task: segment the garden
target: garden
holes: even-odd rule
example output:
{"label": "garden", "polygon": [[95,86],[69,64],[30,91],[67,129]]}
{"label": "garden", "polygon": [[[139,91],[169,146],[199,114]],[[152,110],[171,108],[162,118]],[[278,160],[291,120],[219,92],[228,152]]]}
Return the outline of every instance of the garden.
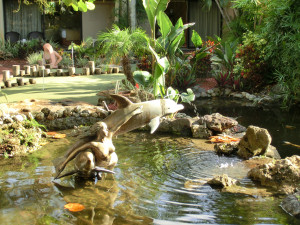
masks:
{"label": "garden", "polygon": [[[33,85],[7,87],[5,83],[0,90],[0,164],[3,168],[0,179],[1,219],[6,224],[67,224],[91,224],[166,224],[170,223],[217,224],[250,224],[254,223],[295,224],[299,223],[300,189],[299,126],[300,66],[299,62],[300,4],[295,0],[282,1],[276,0],[237,0],[233,1],[215,0],[223,20],[222,36],[202,37],[193,29],[194,23],[184,24],[180,17],[174,24],[166,13],[169,0],[143,0],[143,12],[150,25],[151,34],[140,28],[132,29],[116,23],[105,32],[99,32],[96,40],[91,38],[63,47],[52,41],[48,41],[62,57],[58,70],[38,65],[43,57],[42,47],[46,42],[42,40],[12,43],[0,42],[0,63],[9,71],[9,61],[31,69],[25,72],[5,79],[19,84],[20,79],[34,79]],[[91,146],[87,152],[95,154],[93,144],[105,145],[105,138],[100,138],[101,122],[108,124],[109,130],[121,123],[116,133],[123,133],[109,142],[113,147],[113,154],[117,154],[118,163],[113,169],[115,175],[107,174],[88,180],[74,176],[57,179],[57,166],[72,153],[86,145]],[[153,119],[146,127],[139,127],[138,132],[126,132],[131,123],[138,123],[140,118],[135,116],[141,112],[150,117],[154,109],[170,102],[183,111],[167,113],[170,108],[163,108],[159,120]],[[86,11],[93,8],[93,1],[62,1],[76,10]],[[193,46],[192,50],[183,48],[188,36]],[[212,5],[213,0],[205,0],[204,6],[208,11]],[[116,120],[110,118],[120,112],[125,113]],[[74,165],[81,159],[76,154]],[[77,169],[75,173],[84,173],[84,169]],[[191,36],[185,35],[190,30]]]}

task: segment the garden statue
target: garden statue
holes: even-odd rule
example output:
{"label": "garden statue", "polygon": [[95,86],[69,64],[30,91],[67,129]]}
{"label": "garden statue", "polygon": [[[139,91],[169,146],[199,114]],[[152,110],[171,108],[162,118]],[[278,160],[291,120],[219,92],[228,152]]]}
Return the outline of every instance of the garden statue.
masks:
{"label": "garden statue", "polygon": [[53,68],[58,68],[58,65],[62,58],[56,51],[54,51],[52,46],[48,43],[44,44],[43,47],[44,51],[43,56],[43,65],[47,64],[45,63],[50,63],[50,67]]}
{"label": "garden statue", "polygon": [[[130,100],[123,96],[117,95],[110,95],[117,103],[118,109],[101,121],[96,123],[90,128],[89,133],[70,148],[60,162],[55,166],[57,173],[55,179],[76,173],[80,176],[91,177],[96,176],[100,179],[100,173],[104,172],[111,173],[118,160],[112,140],[112,137],[121,134],[131,131],[135,129],[149,124],[151,128],[151,134],[158,128],[161,117],[172,114],[183,109],[183,105],[177,103],[169,99],[161,99],[137,103],[132,103]],[[60,175],[68,163],[75,158],[75,170],[62,175]]]}

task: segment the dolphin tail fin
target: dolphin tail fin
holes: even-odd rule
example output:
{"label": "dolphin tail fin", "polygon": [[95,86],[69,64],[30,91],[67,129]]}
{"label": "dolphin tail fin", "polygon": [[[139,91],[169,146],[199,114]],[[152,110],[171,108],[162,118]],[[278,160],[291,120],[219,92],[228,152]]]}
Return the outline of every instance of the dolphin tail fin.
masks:
{"label": "dolphin tail fin", "polygon": [[123,96],[115,94],[111,94],[110,96],[117,102],[118,108],[124,108],[130,105],[131,104],[133,104],[129,99]]}
{"label": "dolphin tail fin", "polygon": [[59,174],[53,179],[59,179],[63,177],[72,175],[78,172],[77,170],[73,170],[71,171],[70,171],[64,174],[60,175]]}

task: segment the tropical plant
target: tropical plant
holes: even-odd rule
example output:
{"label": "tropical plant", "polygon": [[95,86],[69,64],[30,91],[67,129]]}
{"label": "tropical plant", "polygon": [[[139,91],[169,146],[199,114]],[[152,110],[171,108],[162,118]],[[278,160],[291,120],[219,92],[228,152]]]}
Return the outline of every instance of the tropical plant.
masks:
{"label": "tropical plant", "polygon": [[[60,0],[59,3],[63,7],[61,3],[68,7],[72,7],[74,11],[80,11],[85,12],[88,10],[92,10],[96,7],[95,6],[93,2],[96,0]],[[32,2],[33,2],[39,5],[41,10],[52,11],[54,14],[55,10],[53,10],[53,3],[56,3],[52,0],[34,0],[30,1],[26,0],[19,0],[19,7],[15,12],[19,11],[20,7],[22,3],[26,5],[32,4]]]}
{"label": "tropical plant", "polygon": [[95,60],[96,56],[97,57],[99,51],[97,44],[96,47],[93,38],[89,37],[88,38],[84,40],[78,45],[72,42],[71,45],[68,46],[68,50],[71,50],[73,47],[73,57],[79,59],[86,58],[90,60]]}
{"label": "tropical plant", "polygon": [[177,74],[173,83],[174,87],[181,91],[185,91],[188,88],[192,87],[196,82],[196,80],[194,72],[192,69],[192,65],[191,67],[190,62],[187,58],[181,60],[179,57],[177,60],[175,66],[170,69],[170,72],[173,72]]}
{"label": "tropical plant", "polygon": [[193,73],[194,73],[196,77],[207,77],[210,73],[212,69],[211,65],[212,63],[211,58],[214,52],[215,46],[215,42],[210,40],[207,40],[207,41],[203,43],[202,39],[198,33],[194,30],[193,31],[191,39],[192,42],[196,48],[195,52],[192,53],[191,57],[190,62],[192,66]]}
{"label": "tropical plant", "polygon": [[218,37],[216,37],[215,42],[218,43],[215,48],[213,57],[211,58],[212,62],[212,64],[213,72],[217,81],[220,86],[229,86],[232,88],[236,89],[240,87],[240,83],[239,82],[240,80],[239,75],[234,74],[235,59],[237,46],[237,42],[236,41],[232,42],[225,41]]}
{"label": "tropical plant", "polygon": [[64,68],[68,68],[69,66],[73,65],[73,62],[71,58],[71,55],[67,53],[65,53],[62,55],[62,59],[60,63],[58,64]]}
{"label": "tropical plant", "polygon": [[79,67],[84,67],[88,64],[89,60],[86,58],[77,58],[76,61],[76,66]]}
{"label": "tropical plant", "polygon": [[103,32],[98,35],[98,40],[101,46],[101,50],[100,52],[104,54],[107,59],[111,60],[113,59],[117,61],[121,59],[121,62],[123,67],[124,73],[128,81],[135,85],[135,83],[131,69],[130,60],[130,54],[140,53],[142,51],[147,51],[147,47],[149,42],[149,39],[144,30],[138,28],[134,30],[127,29],[121,30],[117,25],[113,25],[112,29],[107,32]]}
{"label": "tropical plant", "polygon": [[[16,47],[9,42],[11,41],[7,41],[5,42],[1,40],[3,39],[0,39],[0,59],[4,60],[14,57],[15,48]],[[18,50],[15,51],[18,52]],[[17,55],[16,53],[15,55]]]}
{"label": "tropical plant", "polygon": [[298,0],[288,0],[284,1],[275,0],[269,1],[266,7],[264,16],[264,27],[261,29],[264,37],[266,39],[267,43],[265,50],[266,59],[272,67],[278,83],[282,87],[285,92],[284,99],[285,106],[289,106],[294,101],[299,101],[300,95],[299,91],[300,89],[300,63],[299,59],[300,51],[299,45],[300,21],[299,10],[300,12],[300,5]]}
{"label": "tropical plant", "polygon": [[43,59],[43,52],[41,51],[39,52],[33,53],[28,55],[26,59],[27,61],[30,65],[39,64],[39,61],[40,63]]}
{"label": "tropical plant", "polygon": [[237,49],[236,54],[236,58],[234,68],[234,73],[241,76],[243,80],[244,87],[251,91],[257,90],[269,80],[268,82],[274,82],[274,77],[267,77],[271,72],[267,62],[265,59],[265,53],[264,49],[265,49],[267,43],[265,39],[263,39],[258,35],[252,32],[249,32],[243,35],[243,42]]}

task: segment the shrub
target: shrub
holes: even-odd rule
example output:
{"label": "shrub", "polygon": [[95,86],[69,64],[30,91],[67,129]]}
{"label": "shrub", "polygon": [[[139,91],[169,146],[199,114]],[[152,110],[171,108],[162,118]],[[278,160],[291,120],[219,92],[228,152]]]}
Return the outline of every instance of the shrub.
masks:
{"label": "shrub", "polygon": [[43,59],[43,52],[41,51],[39,52],[33,53],[27,56],[26,60],[27,60],[30,65],[38,64],[40,60],[41,62]]}
{"label": "shrub", "polygon": [[178,59],[176,63],[174,68],[172,68],[170,72],[172,72],[176,73],[176,76],[171,76],[174,77],[175,77],[173,84],[175,87],[176,88],[181,91],[184,90],[184,91],[188,88],[193,86],[196,82],[196,78],[188,59],[182,60]]}
{"label": "shrub", "polygon": [[76,66],[79,67],[83,67],[87,66],[89,60],[86,58],[77,58],[76,61]]}
{"label": "shrub", "polygon": [[299,59],[300,53],[299,43],[300,23],[300,7],[299,0],[288,0],[284,1],[274,0],[269,2],[268,7],[266,10],[266,15],[264,29],[262,29],[264,36],[267,41],[267,45],[265,49],[266,53],[266,57],[273,69],[275,76],[279,85],[282,86],[285,93],[285,104],[287,105],[295,100],[299,100],[300,94],[299,92],[300,88],[300,63]]}
{"label": "shrub", "polygon": [[[267,62],[265,59],[265,52],[264,50],[267,43],[265,39],[263,39],[258,35],[252,32],[249,32],[243,35],[243,42],[237,49],[235,63],[233,71],[234,73],[242,78],[243,82],[243,88],[248,90],[252,90],[252,91],[260,89],[266,82],[269,74],[270,74],[270,70]],[[269,83],[271,80],[269,77]]]}
{"label": "shrub", "polygon": [[73,61],[72,63],[71,55],[67,53],[65,53],[62,55],[62,59],[60,63],[58,64],[60,65],[64,68],[67,68],[72,65]]}
{"label": "shrub", "polygon": [[209,40],[204,43],[203,43],[201,48],[198,49],[191,54],[191,57],[190,62],[193,68],[194,73],[197,78],[201,78],[208,77],[210,74],[212,69],[211,65],[212,63],[211,58],[215,48],[215,42],[210,40]]}

